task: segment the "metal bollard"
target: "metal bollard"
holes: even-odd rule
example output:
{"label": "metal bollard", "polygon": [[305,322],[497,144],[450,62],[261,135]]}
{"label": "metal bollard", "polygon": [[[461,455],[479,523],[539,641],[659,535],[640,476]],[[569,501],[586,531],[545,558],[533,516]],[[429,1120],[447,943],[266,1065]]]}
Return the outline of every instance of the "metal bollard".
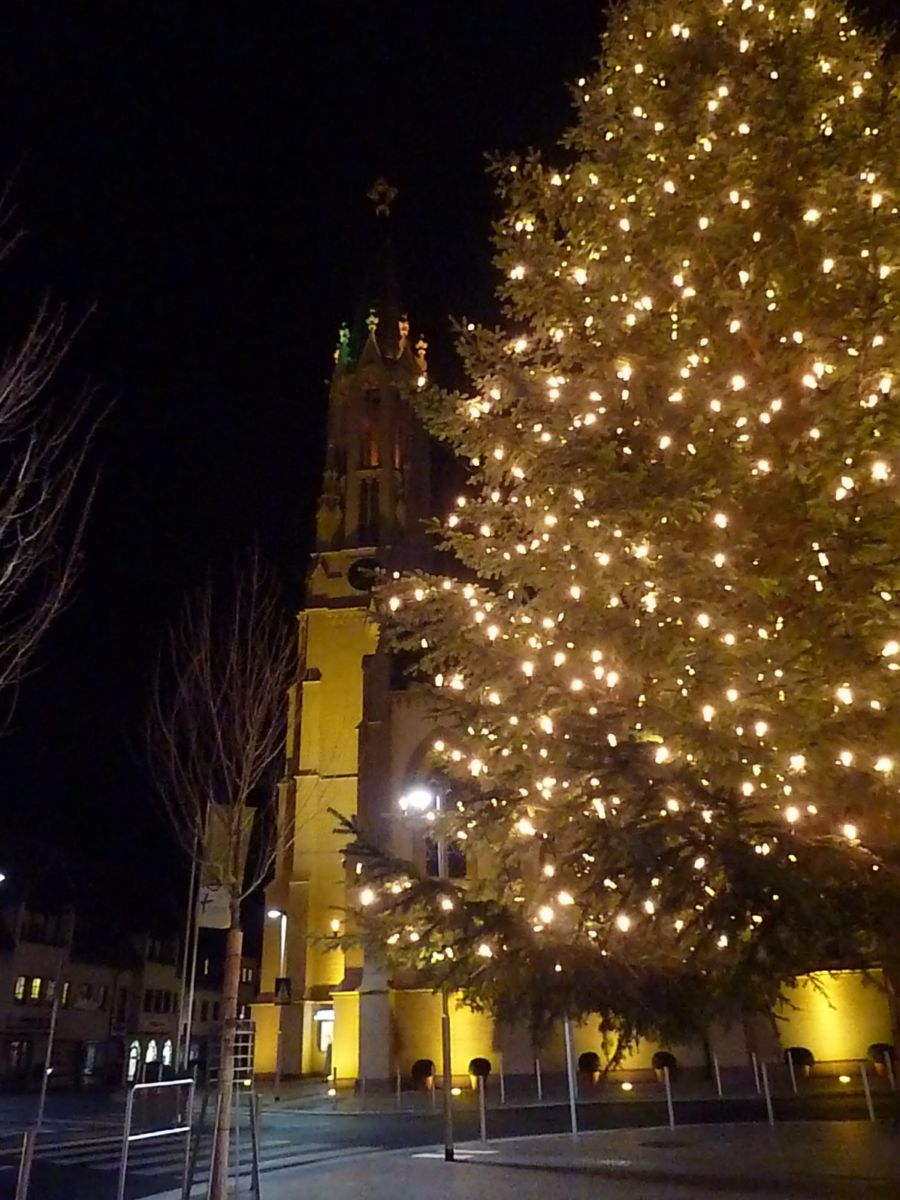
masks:
{"label": "metal bollard", "polygon": [[723,1094],[721,1076],[719,1063],[717,1055],[713,1054],[712,1058],[715,1082],[718,1097],[722,1098]]}
{"label": "metal bollard", "polygon": [[873,1101],[870,1088],[867,1070],[864,1062],[861,1066],[861,1075],[869,1119],[874,1122],[876,1119]]}
{"label": "metal bollard", "polygon": [[775,1121],[769,1082],[767,1065],[764,1061],[761,1065],[761,1073],[765,1099],[768,1120],[769,1126],[774,1126]]}
{"label": "metal bollard", "polygon": [[565,1046],[566,1070],[568,1089],[571,1134],[575,1139],[578,1135],[577,1102],[577,1082],[576,1078],[571,1020],[567,1015],[563,1022]]}
{"label": "metal bollard", "polygon": [[671,1076],[670,1069],[667,1064],[663,1069],[666,1097],[669,1127],[674,1130],[675,1126],[675,1118],[671,1084]]}

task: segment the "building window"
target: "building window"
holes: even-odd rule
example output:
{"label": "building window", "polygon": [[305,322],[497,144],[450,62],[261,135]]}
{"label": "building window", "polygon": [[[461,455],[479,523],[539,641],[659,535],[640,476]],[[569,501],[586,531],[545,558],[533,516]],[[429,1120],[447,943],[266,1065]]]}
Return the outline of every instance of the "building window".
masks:
{"label": "building window", "polygon": [[68,1006],[70,990],[70,981],[64,981],[62,986],[61,1001],[62,1006]]}
{"label": "building window", "polygon": [[14,989],[14,998],[17,1003],[24,1003],[26,994],[26,990],[28,981],[26,976],[21,975],[16,978]]}
{"label": "building window", "polygon": [[98,985],[97,994],[98,1008],[105,1011],[107,1005],[108,991],[107,985],[103,984]]}
{"label": "building window", "polygon": [[379,536],[379,481],[375,478],[365,478],[360,480],[359,487],[359,536],[361,543],[374,545],[378,543]]}
{"label": "building window", "polygon": [[171,1039],[166,1039],[163,1045],[162,1052],[162,1062],[164,1066],[171,1066],[173,1059],[173,1043]]}
{"label": "building window", "polygon": [[140,1043],[135,1040],[130,1043],[128,1054],[127,1067],[127,1078],[129,1082],[134,1081],[137,1075],[141,1059],[141,1050]]}
{"label": "building window", "polygon": [[154,994],[152,989],[145,989],[143,1004],[143,1010],[146,1014],[152,1012],[153,1008],[153,998]]}
{"label": "building window", "polygon": [[39,1002],[41,998],[43,983],[42,977],[34,977],[31,981],[29,997],[32,1002]]}
{"label": "building window", "polygon": [[126,1015],[126,1010],[129,992],[127,988],[121,987],[118,992],[116,999],[116,1019],[119,1024],[124,1023]]}
{"label": "building window", "polygon": [[200,1018],[202,1022],[206,1022],[208,1020],[209,1004],[207,1000],[203,1000],[201,1003],[201,1009]]}
{"label": "building window", "polygon": [[219,1020],[220,1012],[220,1005],[219,1001],[215,1001],[212,1006],[212,1019],[214,1022]]}
{"label": "building window", "polygon": [[379,393],[373,390],[366,393],[363,399],[361,417],[359,427],[359,460],[358,464],[361,469],[377,468],[380,464],[380,449],[379,442],[380,428],[379,405]]}
{"label": "building window", "polygon": [[89,1041],[84,1044],[82,1064],[82,1075],[86,1077],[92,1076],[96,1070],[97,1060],[97,1043],[93,1041]]}
{"label": "building window", "polygon": [[325,1054],[333,1042],[334,1024],[334,1008],[324,1008],[316,1011],[313,1018],[316,1028],[316,1046],[321,1053]]}
{"label": "building window", "polygon": [[158,1059],[159,1051],[156,1039],[150,1039],[147,1045],[145,1059],[145,1063],[155,1063]]}
{"label": "building window", "polygon": [[203,974],[205,977],[209,975],[210,971],[210,961],[207,956],[203,961]]}
{"label": "building window", "polygon": [[15,1075],[19,1075],[23,1074],[27,1071],[29,1060],[29,1042],[26,1040],[13,1040],[9,1042],[8,1053],[8,1058],[10,1071]]}
{"label": "building window", "polygon": [[48,978],[46,982],[45,995],[45,1002],[52,1004],[56,995],[56,980]]}
{"label": "building window", "polygon": [[[466,855],[456,844],[450,843],[447,848],[447,869],[450,878],[461,879],[466,877]],[[438,865],[437,844],[430,837],[426,843],[426,868],[427,874],[433,877],[438,877]]]}

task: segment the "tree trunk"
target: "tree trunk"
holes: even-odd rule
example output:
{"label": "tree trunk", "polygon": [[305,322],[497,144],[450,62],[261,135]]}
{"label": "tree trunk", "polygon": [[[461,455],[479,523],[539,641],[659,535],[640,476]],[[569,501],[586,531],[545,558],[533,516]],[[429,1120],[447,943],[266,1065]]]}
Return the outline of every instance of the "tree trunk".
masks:
{"label": "tree trunk", "polygon": [[240,927],[238,903],[234,902],[232,916],[232,923],[227,933],[223,998],[223,1022],[218,1087],[220,1096],[219,1117],[212,1153],[210,1190],[210,1200],[227,1200],[229,1163],[229,1152],[235,1069],[235,1042],[243,933]]}

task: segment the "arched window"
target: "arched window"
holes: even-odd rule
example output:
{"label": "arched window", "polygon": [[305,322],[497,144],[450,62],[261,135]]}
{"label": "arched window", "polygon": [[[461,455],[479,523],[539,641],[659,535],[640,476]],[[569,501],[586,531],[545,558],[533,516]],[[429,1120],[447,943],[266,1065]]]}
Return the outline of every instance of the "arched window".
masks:
{"label": "arched window", "polygon": [[156,1062],[158,1059],[159,1053],[157,1041],[151,1038],[147,1045],[145,1056],[145,1061],[147,1064]]}
{"label": "arched window", "polygon": [[162,1062],[164,1066],[171,1066],[173,1058],[173,1043],[171,1039],[166,1039],[163,1045],[162,1052]]}
{"label": "arched window", "polygon": [[134,1081],[137,1075],[141,1059],[141,1050],[140,1043],[135,1040],[130,1043],[128,1052],[127,1069],[127,1078],[129,1082]]}

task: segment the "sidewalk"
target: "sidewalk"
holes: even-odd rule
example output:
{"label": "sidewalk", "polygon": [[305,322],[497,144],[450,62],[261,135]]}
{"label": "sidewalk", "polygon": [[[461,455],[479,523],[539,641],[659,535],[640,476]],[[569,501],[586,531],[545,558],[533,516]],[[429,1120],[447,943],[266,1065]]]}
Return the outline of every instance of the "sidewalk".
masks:
{"label": "sidewalk", "polygon": [[[621,1200],[687,1200],[705,1192],[735,1200],[785,1200],[795,1197],[895,1200],[900,1193],[900,1133],[888,1126],[865,1122],[784,1124],[771,1129],[765,1125],[692,1126],[595,1132],[578,1136],[558,1135],[459,1145],[457,1163],[445,1164],[441,1149],[369,1153],[322,1165],[268,1173],[263,1178],[263,1200],[297,1200],[327,1191],[330,1200],[395,1200],[398,1195],[428,1200],[492,1200],[594,1200],[606,1196]],[[170,1192],[151,1200],[178,1200],[179,1193]]]}

